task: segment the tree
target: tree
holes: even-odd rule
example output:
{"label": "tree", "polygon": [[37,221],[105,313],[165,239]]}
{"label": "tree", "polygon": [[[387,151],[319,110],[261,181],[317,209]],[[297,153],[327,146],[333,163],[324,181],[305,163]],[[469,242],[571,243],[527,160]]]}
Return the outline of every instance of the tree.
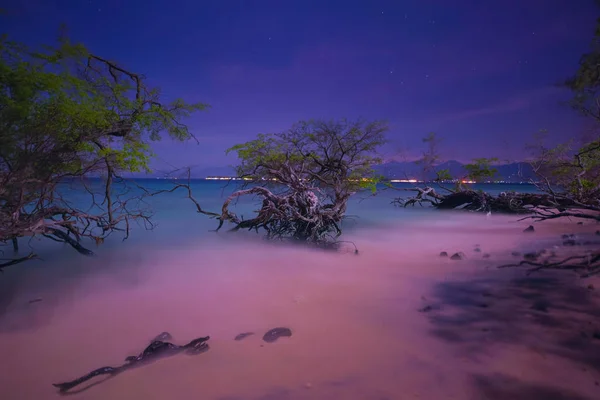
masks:
{"label": "tree", "polygon": [[[192,113],[207,108],[205,103],[188,104],[182,100],[163,103],[158,88],[148,86],[143,76],[88,51],[84,46],[64,40],[57,47],[34,51],[4,37],[0,42],[0,243],[11,243],[18,250],[18,238],[40,236],[69,244],[82,254],[91,255],[92,251],[83,246],[82,239],[87,238],[99,244],[112,232],[121,231],[128,237],[131,221],[138,220],[151,227],[150,212],[143,209],[140,200],[151,192],[136,186],[134,194],[121,176],[124,172],[148,171],[152,154],[149,143],[161,139],[163,132],[175,140],[187,140],[195,138],[181,120]],[[89,203],[66,198],[67,185],[73,185],[82,193],[87,193]],[[0,269],[35,257],[31,254],[2,261]]]}
{"label": "tree", "polygon": [[460,190],[462,182],[466,180],[479,182],[485,179],[493,178],[497,174],[497,169],[493,167],[494,163],[498,162],[498,158],[476,158],[470,163],[464,165],[465,172],[464,176],[452,177],[448,169],[439,169],[438,166],[442,161],[442,157],[439,151],[439,147],[442,141],[435,133],[431,132],[425,136],[421,141],[427,145],[426,151],[422,152],[422,157],[414,162],[418,165],[421,165],[423,170],[423,180],[427,181],[434,172],[435,175],[434,182],[439,182],[455,180],[459,185],[456,190]]}
{"label": "tree", "polygon": [[[260,134],[257,139],[232,147],[228,152],[236,152],[240,162],[237,168],[237,175],[252,180],[249,186],[232,194],[223,205],[219,229],[226,220],[234,224],[233,231],[241,229],[264,230],[268,239],[291,239],[324,245],[331,244],[342,233],[340,224],[345,214],[348,200],[353,193],[365,189],[375,190],[378,178],[371,167],[380,162],[376,152],[384,142],[384,134],[388,128],[384,122],[378,121],[371,122],[342,120],[338,121],[301,121],[285,132],[274,134]],[[248,195],[259,195],[262,199],[262,206],[254,218],[243,220],[230,210],[230,204],[234,199]]]}
{"label": "tree", "polygon": [[498,162],[498,158],[478,158],[474,159],[471,163],[465,164],[464,167],[467,172],[462,180],[467,179],[471,181],[480,182],[495,177],[498,171],[493,165],[493,164]]}
{"label": "tree", "polygon": [[576,148],[572,142],[558,145],[552,148],[547,148],[542,144],[538,144],[531,164],[540,181],[534,183],[540,191],[548,195],[551,201],[549,205],[538,209],[534,218],[540,220],[551,219],[563,217],[578,217],[582,218],[600,220],[600,137]]}
{"label": "tree", "polygon": [[594,34],[591,42],[590,51],[584,54],[580,57],[578,70],[574,75],[570,77],[564,82],[565,86],[573,92],[573,97],[571,100],[571,106],[577,111],[588,117],[600,122],[600,103],[597,101],[600,97],[600,72],[597,67],[600,61],[600,18],[598,18]]}
{"label": "tree", "polygon": [[537,143],[528,147],[534,152],[531,164],[539,179],[536,184],[540,191],[548,195],[551,201],[547,207],[539,208],[534,218],[541,220],[558,218],[566,216],[600,220],[600,134],[598,128],[600,121],[600,71],[597,66],[600,59],[600,17],[595,29],[590,52],[581,56],[577,72],[565,81],[565,86],[571,90],[573,94],[571,105],[575,110],[595,122],[596,127],[586,141],[578,145],[572,140],[554,147],[546,147],[542,136]]}
{"label": "tree", "polygon": [[439,146],[442,140],[433,132],[429,132],[421,141],[427,145],[426,151],[422,152],[422,157],[415,162],[418,165],[422,166],[423,176],[423,180],[427,180],[429,176],[434,171],[439,179],[445,176],[446,171],[437,171],[436,168],[441,160],[441,156],[439,152]]}

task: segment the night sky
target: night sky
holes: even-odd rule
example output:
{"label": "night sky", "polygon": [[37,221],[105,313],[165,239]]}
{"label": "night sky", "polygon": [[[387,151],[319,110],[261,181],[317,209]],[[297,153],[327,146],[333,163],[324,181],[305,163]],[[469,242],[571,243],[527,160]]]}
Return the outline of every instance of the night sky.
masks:
{"label": "night sky", "polygon": [[582,134],[584,120],[560,102],[569,98],[568,92],[554,85],[575,71],[580,55],[589,48],[598,10],[592,0],[489,0],[333,1],[320,0],[242,1],[184,1],[120,0],[104,1],[0,0],[7,12],[0,19],[0,31],[28,44],[53,43],[61,23],[67,23],[72,40],[85,43],[92,51],[146,75],[152,85],[160,86],[167,98],[177,97],[210,103],[212,108],[187,122],[201,141],[200,145],[162,142],[155,148],[159,156],[158,169],[167,165],[207,167],[228,165],[236,159],[224,156],[225,148],[259,134],[284,130],[297,120],[315,118],[347,118],[388,119],[391,128],[386,157],[412,158],[422,150],[421,137],[433,130],[445,140],[443,154],[448,159],[468,160],[474,157],[491,156],[514,160],[524,156],[523,141],[541,129],[547,129],[555,141]]}

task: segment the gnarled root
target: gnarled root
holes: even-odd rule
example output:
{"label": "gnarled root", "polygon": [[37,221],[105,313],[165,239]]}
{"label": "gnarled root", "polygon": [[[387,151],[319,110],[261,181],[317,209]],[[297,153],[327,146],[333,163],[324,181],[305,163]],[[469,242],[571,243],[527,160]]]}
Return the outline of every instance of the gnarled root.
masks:
{"label": "gnarled root", "polygon": [[[223,204],[219,230],[225,220],[235,225],[230,231],[245,229],[258,231],[263,228],[268,239],[293,239],[305,242],[312,242],[318,244],[330,243],[342,234],[339,224],[342,219],[345,206],[345,198],[334,204],[322,204],[316,194],[310,190],[291,191],[284,194],[278,195],[263,187],[254,187],[237,191],[229,196]],[[245,220],[240,218],[228,208],[234,199],[248,195],[257,195],[263,198],[261,207],[254,218]]]}

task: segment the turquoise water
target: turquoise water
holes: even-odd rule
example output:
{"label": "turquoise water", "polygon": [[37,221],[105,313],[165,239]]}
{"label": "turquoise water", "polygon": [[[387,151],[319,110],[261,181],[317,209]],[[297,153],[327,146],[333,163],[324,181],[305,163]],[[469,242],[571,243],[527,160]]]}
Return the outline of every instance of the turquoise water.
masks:
{"label": "turquoise water", "polygon": [[[153,214],[152,221],[155,227],[149,230],[140,224],[133,224],[131,234],[126,243],[130,245],[137,244],[146,244],[175,245],[183,241],[216,235],[213,231],[218,225],[217,221],[207,216],[197,213],[194,205],[187,197],[187,191],[181,188],[173,192],[145,198],[144,202],[138,206]],[[413,184],[395,183],[392,190],[380,184],[378,192],[374,195],[369,191],[356,194],[350,199],[347,212],[347,218],[342,225],[344,232],[349,233],[361,228],[368,228],[397,221],[418,219],[439,218],[440,215],[429,207],[399,207],[392,204],[394,198],[402,196],[411,196],[412,192],[404,190],[412,188]],[[204,210],[220,213],[223,202],[234,191],[241,188],[241,182],[193,180],[190,184],[195,199],[200,203]],[[127,183],[127,188],[117,185],[116,190],[125,193],[125,198],[143,193],[136,185],[140,185],[151,191],[170,190],[178,181],[172,181],[153,179],[142,179]],[[532,185],[522,184],[475,184],[472,188],[494,194],[506,191],[535,192],[536,188]],[[92,204],[90,195],[82,191],[78,184],[70,184],[63,189],[66,196],[81,208],[86,209]],[[259,208],[260,201],[257,197],[246,196],[238,199],[232,208],[239,216],[251,217],[253,211]],[[105,252],[121,246],[123,235],[115,232],[98,250]],[[62,248],[53,243],[45,243],[37,242],[35,246],[49,255]],[[102,190],[101,181],[95,181],[92,185],[99,195]],[[222,231],[226,231],[226,225]]]}

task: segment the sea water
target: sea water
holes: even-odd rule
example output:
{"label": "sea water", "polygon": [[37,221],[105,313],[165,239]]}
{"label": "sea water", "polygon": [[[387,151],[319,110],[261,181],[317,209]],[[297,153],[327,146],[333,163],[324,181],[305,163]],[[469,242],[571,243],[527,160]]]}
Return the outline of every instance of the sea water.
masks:
{"label": "sea water", "polygon": [[[177,355],[108,379],[97,378],[75,389],[74,399],[537,399],[598,399],[600,349],[591,338],[599,316],[597,294],[570,275],[545,273],[528,279],[521,269],[498,270],[494,267],[514,260],[513,250],[523,251],[551,243],[567,228],[557,223],[538,224],[534,235],[522,232],[531,222],[512,217],[394,207],[390,200],[404,192],[387,189],[376,196],[360,193],[351,200],[342,238],[350,242],[340,253],[265,242],[256,234],[215,233],[216,221],[196,213],[184,190],[149,198],[147,207],[153,210],[156,228],[148,231],[136,226],[126,241],[116,235],[94,250],[98,256],[88,258],[59,243],[32,242],[44,259],[8,268],[0,278],[0,395],[2,399],[49,399],[61,397],[51,384],[71,380],[99,367],[120,365],[126,356],[140,352],[156,334],[168,330],[179,345],[201,336],[211,335],[209,352],[195,356]],[[237,187],[218,182],[193,181],[194,198],[207,210],[219,210],[224,198]],[[294,334],[272,343],[262,341],[263,333],[274,327],[289,327]],[[235,207],[247,217],[259,205],[246,199]],[[502,185],[482,188],[487,191],[534,190],[530,187]],[[172,183],[159,180],[142,182],[152,189],[169,188]],[[438,255],[442,251],[465,254],[460,262]],[[567,229],[582,235],[595,228],[587,224]],[[244,331],[256,333],[238,342],[233,338]],[[536,301],[547,301],[549,310],[539,312]],[[74,188],[71,197],[83,202],[84,196]],[[21,252],[27,252],[27,243],[21,242]]]}

